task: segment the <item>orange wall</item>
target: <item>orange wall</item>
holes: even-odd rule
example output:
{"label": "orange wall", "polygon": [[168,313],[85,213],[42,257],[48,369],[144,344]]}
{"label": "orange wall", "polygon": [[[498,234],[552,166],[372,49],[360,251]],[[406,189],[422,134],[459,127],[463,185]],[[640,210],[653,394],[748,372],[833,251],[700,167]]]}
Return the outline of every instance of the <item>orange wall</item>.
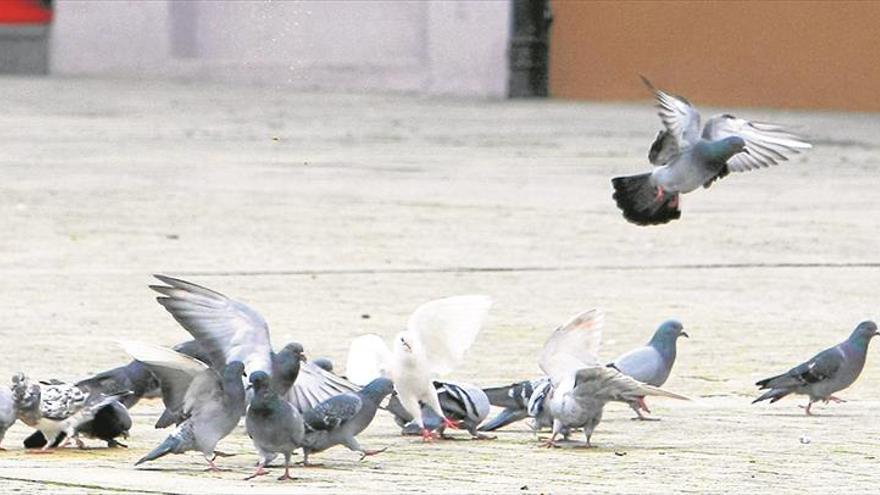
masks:
{"label": "orange wall", "polygon": [[644,74],[659,87],[688,97],[694,104],[837,109],[880,112],[880,1],[813,2],[809,1],[590,1],[552,0],[554,19],[551,29],[550,58],[550,91],[555,97],[597,100],[625,100],[649,98],[637,74]]}

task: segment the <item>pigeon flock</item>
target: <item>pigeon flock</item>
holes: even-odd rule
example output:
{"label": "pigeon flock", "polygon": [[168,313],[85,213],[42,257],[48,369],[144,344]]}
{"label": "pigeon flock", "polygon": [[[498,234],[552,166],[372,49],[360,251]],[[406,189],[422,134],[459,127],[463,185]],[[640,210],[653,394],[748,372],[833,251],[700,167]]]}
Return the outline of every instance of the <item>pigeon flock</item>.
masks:
{"label": "pigeon flock", "polygon": [[[123,446],[133,422],[128,411],[142,399],[160,398],[165,408],[154,427],[171,429],[166,439],[139,459],[137,466],[171,454],[201,453],[211,470],[217,470],[218,444],[243,421],[253,443],[256,469],[246,480],[267,474],[266,466],[283,455],[284,473],[278,480],[290,480],[291,456],[300,451],[303,466],[313,466],[309,458],[338,445],[360,454],[362,460],[386,450],[364,447],[356,438],[380,415],[390,413],[403,435],[420,436],[426,443],[449,437],[449,429],[465,430],[475,440],[493,440],[491,432],[525,419],[534,431],[549,430],[550,436],[539,444],[550,448],[564,445],[590,447],[608,401],[629,405],[638,420],[651,420],[647,397],[690,400],[687,396],[663,388],[675,364],[679,337],[689,337],[680,321],[663,321],[645,345],[606,362],[599,358],[604,316],[600,309],[589,309],[568,320],[546,338],[538,364],[544,375],[505,386],[488,387],[439,380],[460,364],[481,331],[493,301],[485,295],[464,295],[429,301],[416,309],[390,345],[377,335],[362,335],[351,342],[344,373],[326,358],[308,360],[302,345],[293,341],[275,352],[266,320],[252,307],[205,287],[176,278],[156,274],[160,284],[150,286],[158,295],[157,300],[191,337],[171,348],[147,342],[119,342],[134,361],[71,384],[55,380],[33,381],[23,373],[14,374],[8,387],[0,387],[0,441],[16,419],[37,430],[23,442],[25,447],[45,452],[87,438],[100,439],[110,447]],[[802,138],[775,124],[747,121],[728,114],[712,117],[702,127],[699,113],[685,98],[660,91],[643,78],[658,100],[663,127],[649,150],[652,172],[612,179],[614,198],[627,220],[640,225],[662,224],[680,217],[681,195],[709,185],[731,173],[774,165],[812,146]],[[807,395],[806,415],[816,401],[842,401],[836,394],[850,386],[862,373],[870,340],[879,333],[874,321],[860,322],[848,339],[784,373],[756,382],[761,395],[754,400],[775,402],[791,394]],[[583,444],[568,438],[578,431],[584,435]],[[491,406],[502,410],[489,419]]]}

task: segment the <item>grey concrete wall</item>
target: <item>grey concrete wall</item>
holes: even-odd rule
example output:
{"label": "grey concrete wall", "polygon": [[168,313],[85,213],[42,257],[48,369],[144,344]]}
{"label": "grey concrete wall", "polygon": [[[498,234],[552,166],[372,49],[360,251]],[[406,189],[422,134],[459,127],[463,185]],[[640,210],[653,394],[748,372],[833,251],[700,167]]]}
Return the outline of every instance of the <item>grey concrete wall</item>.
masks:
{"label": "grey concrete wall", "polygon": [[363,91],[389,91],[486,96],[504,96],[507,76],[506,50],[510,24],[510,4],[507,0],[463,2],[439,1],[372,1],[230,2],[211,0],[178,1],[96,0],[87,1],[61,0],[57,2],[52,42],[52,72],[58,74],[184,78],[286,85],[294,88]]}

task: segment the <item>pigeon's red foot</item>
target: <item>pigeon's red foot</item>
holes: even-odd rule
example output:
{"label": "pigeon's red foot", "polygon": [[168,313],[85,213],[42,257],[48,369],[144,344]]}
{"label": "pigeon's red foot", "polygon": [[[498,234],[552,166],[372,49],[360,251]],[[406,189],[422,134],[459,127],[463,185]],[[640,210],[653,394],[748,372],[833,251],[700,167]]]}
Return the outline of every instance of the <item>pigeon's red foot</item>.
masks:
{"label": "pigeon's red foot", "polygon": [[366,449],[361,452],[361,455],[360,460],[363,461],[366,457],[376,455],[386,451],[387,447],[381,449],[375,450]]}
{"label": "pigeon's red foot", "polygon": [[426,428],[422,428],[421,433],[421,437],[423,442],[432,442],[436,439],[434,432],[431,431]]}
{"label": "pigeon's red foot", "polygon": [[657,192],[655,198],[656,201],[662,201],[665,197],[665,193],[662,187],[658,186],[657,188]]}
{"label": "pigeon's red foot", "polygon": [[680,196],[679,195],[675,195],[672,200],[667,205],[671,208],[678,208],[679,204],[679,200]]}
{"label": "pigeon's red foot", "polygon": [[443,417],[443,423],[446,427],[454,429],[460,429],[460,421],[453,420],[447,417]]}
{"label": "pigeon's red foot", "polygon": [[285,468],[285,473],[281,476],[277,478],[280,481],[296,480],[297,478],[291,476],[288,468]]}
{"label": "pigeon's red foot", "polygon": [[829,396],[826,400],[825,402],[831,401],[835,403],[846,403],[847,401],[834,396]]}
{"label": "pigeon's red foot", "polygon": [[638,400],[639,407],[643,410],[649,414],[651,413],[650,409],[647,406],[644,397],[640,397]]}
{"label": "pigeon's red foot", "polygon": [[268,474],[268,470],[267,472],[262,464],[259,464],[257,469],[255,473],[243,479],[246,480],[250,480],[255,478],[261,476]]}

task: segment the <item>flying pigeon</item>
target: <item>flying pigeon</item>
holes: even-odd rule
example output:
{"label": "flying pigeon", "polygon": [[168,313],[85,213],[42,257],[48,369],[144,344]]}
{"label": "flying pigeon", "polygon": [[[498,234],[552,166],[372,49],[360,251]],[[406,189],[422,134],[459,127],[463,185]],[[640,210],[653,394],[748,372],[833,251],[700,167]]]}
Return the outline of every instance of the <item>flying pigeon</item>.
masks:
{"label": "flying pigeon", "polygon": [[[0,444],[2,446],[2,441],[8,428],[12,426],[16,420],[15,402],[11,388],[6,386],[0,386]],[[0,450],[5,450],[1,447],[0,445]]]}
{"label": "flying pigeon", "polygon": [[394,389],[393,383],[387,378],[381,377],[373,380],[357,392],[350,392],[331,397],[305,412],[303,419],[305,426],[305,435],[302,443],[304,458],[303,465],[309,465],[308,458],[310,454],[320,452],[336,445],[343,445],[353,451],[362,453],[361,459],[384,451],[386,449],[372,450],[363,448],[355,437],[371,423],[381,403]]}
{"label": "flying pigeon", "polygon": [[182,280],[161,275],[154,276],[166,285],[151,285],[152,289],[162,294],[157,300],[195,339],[198,345],[180,344],[183,353],[203,353],[207,355],[206,361],[219,372],[225,363],[236,361],[242,362],[248,375],[256,371],[263,371],[270,376],[277,391],[287,394],[287,399],[301,412],[308,410],[322,401],[339,394],[357,390],[357,386],[302,359],[302,346],[296,343],[288,344],[280,353],[274,353],[271,346],[268,325],[260,314],[248,306],[207,288]]}
{"label": "flying pigeon", "polygon": [[[380,376],[390,378],[394,383],[401,405],[414,419],[421,431],[423,440],[428,441],[434,438],[431,431],[424,426],[420,403],[424,403],[439,415],[443,414],[433,382],[435,377],[449,372],[462,361],[465,353],[475,340],[491,305],[491,300],[485,295],[465,295],[431,301],[419,307],[409,318],[406,331],[399,333],[394,340],[394,352],[390,351],[380,337],[372,334],[360,336],[352,341],[348,356],[346,374],[351,381],[358,384],[364,384]],[[445,416],[443,420],[447,426],[456,427],[456,423]]]}
{"label": "flying pigeon", "polygon": [[547,406],[546,401],[552,389],[549,377],[544,376],[536,379],[514,383],[510,385],[488,388],[484,390],[491,405],[504,409],[492,419],[479,427],[479,431],[494,431],[508,425],[530,417],[532,418],[531,427],[534,431],[552,427],[552,417]]}
{"label": "flying pigeon", "polygon": [[[679,321],[669,320],[660,325],[647,345],[630,351],[616,358],[609,366],[640,382],[657,387],[662,386],[668,378],[676,358],[676,342],[680,336],[690,338]],[[648,419],[641,411],[649,412],[642,397],[640,399],[629,403],[630,407],[637,413],[637,419],[644,420]]]}
{"label": "flying pigeon", "polygon": [[[488,415],[490,408],[490,403],[486,393],[478,387],[469,384],[433,381],[442,412],[442,416],[436,414],[433,409],[421,402],[421,409],[422,417],[425,428],[436,433],[442,438],[451,439],[445,433],[446,425],[443,418],[448,418],[457,423],[458,428],[467,430],[473,439],[482,440],[496,438],[480,433],[478,427]],[[395,415],[395,421],[401,426],[403,435],[421,435],[421,429],[412,416],[401,407],[397,408],[389,404],[388,410]]]}
{"label": "flying pigeon", "polygon": [[556,438],[561,434],[565,436],[566,428],[583,428],[586,438],[585,447],[591,447],[591,437],[602,416],[604,405],[610,401],[629,402],[648,395],[655,395],[688,400],[683,396],[641,383],[612,368],[598,365],[596,354],[601,336],[603,313],[598,310],[590,310],[580,314],[553,332],[544,345],[540,362],[541,369],[550,377],[553,387],[549,401],[549,408],[554,420],[552,437],[544,444],[549,447],[557,447]]}
{"label": "flying pigeon", "polygon": [[266,474],[265,464],[278,453],[284,454],[285,462],[285,473],[278,480],[292,480],[289,470],[290,458],[293,451],[303,446],[304,434],[305,430],[302,416],[294,407],[271,386],[271,380],[268,374],[260,369],[250,374],[249,378],[254,394],[246,414],[246,430],[260,455],[257,471],[246,479],[251,479]]}
{"label": "flying pigeon", "polygon": [[170,453],[178,454],[193,450],[201,452],[207,461],[211,471],[219,471],[214,462],[216,444],[233,430],[245,412],[245,391],[242,379],[246,367],[239,361],[229,361],[220,373],[199,361],[169,349],[142,343],[129,342],[122,345],[133,358],[143,363],[158,377],[163,390],[163,398],[166,408],[156,427],[164,427],[173,423],[179,426],[158,446],[135,463],[137,465],[160,458]]}
{"label": "flying pigeon", "polygon": [[872,338],[879,334],[877,326],[873,321],[864,321],[857,326],[848,339],[837,345],[822,351],[809,360],[795,367],[783,374],[762,380],[756,383],[760,390],[768,390],[752,402],[754,403],[769,399],[773,403],[792,393],[809,396],[809,401],[805,408],[806,415],[811,415],[810,408],[814,402],[823,401],[845,402],[832,394],[850,386],[859,376],[865,363],[868,346]]}
{"label": "flying pigeon", "polygon": [[[82,448],[83,445],[77,434],[78,427],[93,419],[97,411],[110,404],[123,398],[126,393],[116,395],[90,394],[72,384],[57,382],[36,384],[30,382],[24,374],[18,372],[13,378],[12,390],[17,417],[27,425],[38,429],[46,440],[43,450],[56,446],[63,447],[72,439]],[[66,436],[59,444],[55,441],[62,435]]]}
{"label": "flying pigeon", "polygon": [[688,193],[702,186],[708,188],[713,182],[726,176],[731,172],[742,172],[774,165],[788,160],[790,156],[812,147],[804,138],[788,131],[779,125],[741,119],[727,113],[710,118],[702,128],[698,111],[683,97],[671,95],[656,88],[643,76],[644,82],[654,94],[658,102],[659,115],[664,126],[653,143],[649,155],[649,160],[655,167],[651,172],[613,178],[612,183],[615,191],[613,197],[627,220],[638,225],[656,225],[680,218],[680,194]]}

